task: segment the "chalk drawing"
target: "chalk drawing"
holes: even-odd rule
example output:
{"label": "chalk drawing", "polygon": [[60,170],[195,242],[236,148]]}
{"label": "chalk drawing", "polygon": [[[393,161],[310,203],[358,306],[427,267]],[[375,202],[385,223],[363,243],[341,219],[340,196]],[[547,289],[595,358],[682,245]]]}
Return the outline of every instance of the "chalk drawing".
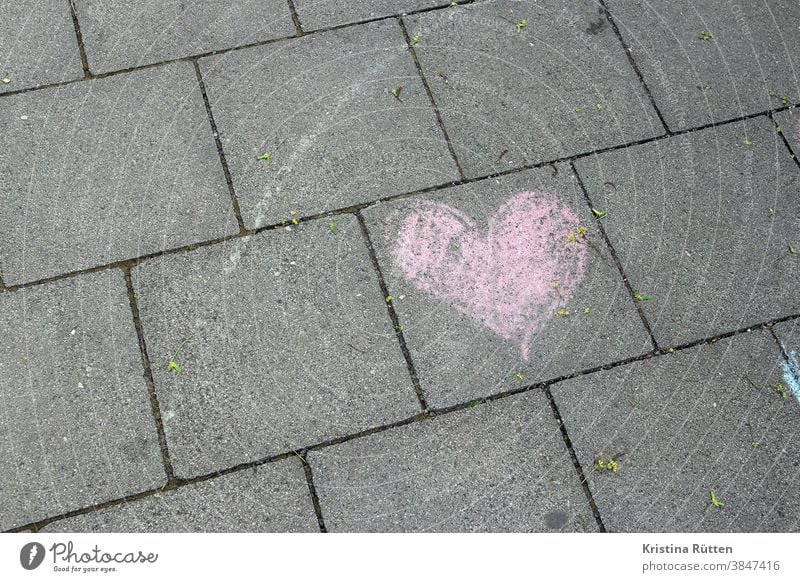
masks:
{"label": "chalk drawing", "polygon": [[449,305],[461,313],[480,322],[495,333],[519,346],[522,358],[528,360],[532,335],[566,305],[583,279],[587,258],[587,246],[583,236],[574,236],[580,229],[580,221],[574,212],[560,204],[554,195],[541,192],[521,192],[511,197],[489,218],[484,233],[470,216],[446,204],[429,201],[420,201],[401,223],[391,252],[394,262],[414,287]]}
{"label": "chalk drawing", "polygon": [[798,355],[796,351],[788,352],[784,346],[784,350],[788,355],[788,360],[782,364],[784,379],[789,389],[800,403],[800,366],[798,363]]}

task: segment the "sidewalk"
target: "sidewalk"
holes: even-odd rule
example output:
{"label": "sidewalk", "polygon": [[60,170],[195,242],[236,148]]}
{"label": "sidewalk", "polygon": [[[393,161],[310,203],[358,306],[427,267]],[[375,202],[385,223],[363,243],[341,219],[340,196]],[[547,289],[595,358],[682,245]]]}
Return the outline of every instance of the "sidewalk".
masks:
{"label": "sidewalk", "polygon": [[800,161],[800,7],[796,0],[644,3],[637,0],[370,1],[307,0],[179,1],[22,0],[0,6],[0,526],[11,531],[798,531],[800,466]]}

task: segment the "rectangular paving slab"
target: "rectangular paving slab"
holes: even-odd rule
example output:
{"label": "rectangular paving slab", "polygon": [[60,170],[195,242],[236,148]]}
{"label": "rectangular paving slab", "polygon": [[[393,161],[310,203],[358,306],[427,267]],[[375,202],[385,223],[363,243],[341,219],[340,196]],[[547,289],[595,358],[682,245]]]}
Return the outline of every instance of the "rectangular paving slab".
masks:
{"label": "rectangular paving slab", "polygon": [[375,0],[368,2],[354,2],[346,0],[295,0],[294,4],[304,30],[308,31],[325,27],[339,25],[404,13],[414,10],[419,10],[450,5],[450,0]]}
{"label": "rectangular paving slab", "polygon": [[190,63],[178,63],[168,66],[1,98],[0,113],[4,128],[0,135],[0,195],[4,203],[0,215],[0,268],[7,286],[113,262],[238,232],[230,198],[194,70]]}
{"label": "rectangular paving slab", "polygon": [[575,163],[595,206],[607,212],[603,224],[633,286],[641,295],[640,305],[651,324],[656,340],[663,345],[679,345],[800,312],[796,283],[800,274],[800,256],[790,252],[789,246],[798,243],[800,204],[797,191],[800,169],[790,158],[785,146],[768,118],[762,117],[586,158]]}
{"label": "rectangular paving slab", "polygon": [[144,371],[123,275],[119,270],[109,270],[18,291],[0,293],[0,328],[5,336],[0,344],[0,529],[6,530],[48,517],[146,490],[166,484],[155,424],[143,375]]}
{"label": "rectangular paving slab", "polygon": [[[168,443],[177,476],[187,477],[204,474],[364,430],[416,414],[421,410],[372,265],[354,217],[337,217],[334,222],[311,222],[230,242],[146,263],[132,271]],[[168,361],[175,361],[181,370],[168,369]]]}
{"label": "rectangular paving slab", "polygon": [[376,205],[364,211],[376,252],[426,398],[433,407],[447,406],[536,383],[648,352],[654,348],[620,274],[604,242],[582,192],[566,163],[554,169],[549,167],[486,180],[415,197]]}
{"label": "rectangular paving slab", "polygon": [[780,96],[785,94],[792,103],[800,102],[800,93],[795,62],[800,51],[797,23],[800,18],[800,5],[794,0],[771,0],[767,3],[712,0],[701,2],[686,0],[653,3],[640,0],[606,0],[610,11],[670,129],[678,130],[705,125],[767,110],[782,105]]}
{"label": "rectangular paving slab", "polygon": [[416,51],[456,151],[469,178],[523,165],[546,161],[663,134],[664,129],[614,33],[595,1],[583,0],[566,4],[559,0],[538,2],[490,0],[404,18],[411,36],[418,37]]}
{"label": "rectangular paving slab", "polygon": [[246,225],[252,227],[274,224],[289,218],[292,211],[305,216],[451,181],[459,177],[397,21],[387,21],[305,36],[300,39],[234,52],[200,61],[220,135]]}
{"label": "rectangular paving slab", "polygon": [[535,391],[404,426],[309,453],[308,459],[311,465],[325,523],[329,531],[410,532],[491,532],[597,531],[597,526],[551,410],[542,392]]}
{"label": "rectangular paving slab", "polygon": [[0,3],[0,94],[46,84],[82,78],[83,72],[78,44],[68,2],[41,2],[37,0],[18,0]]}
{"label": "rectangular paving slab", "polygon": [[215,532],[238,533],[261,532],[319,532],[318,523],[301,463],[297,458],[266,464],[148,496],[138,500],[54,522],[43,528],[44,533],[65,532],[84,532],[88,533],[109,532]]}
{"label": "rectangular paving slab", "polygon": [[768,331],[758,331],[558,383],[551,389],[608,531],[641,532],[709,531],[771,532],[798,531],[800,508],[795,491],[800,465],[800,406],[796,400],[779,391],[781,352]]}
{"label": "rectangular paving slab", "polygon": [[234,2],[223,0],[205,0],[201,2],[182,0],[162,0],[144,3],[133,0],[116,0],[112,2],[101,0],[74,0],[91,72],[102,73],[117,70],[294,35],[296,31],[287,0],[241,0]]}

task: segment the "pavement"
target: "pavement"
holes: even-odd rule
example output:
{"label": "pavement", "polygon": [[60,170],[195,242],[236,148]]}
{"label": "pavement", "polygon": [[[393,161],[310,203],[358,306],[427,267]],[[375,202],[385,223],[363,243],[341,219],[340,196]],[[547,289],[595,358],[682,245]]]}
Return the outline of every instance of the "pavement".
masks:
{"label": "pavement", "polygon": [[355,2],[332,0],[159,1],[21,0],[0,8],[0,530],[53,532],[196,531],[313,532],[410,531],[800,532],[800,218],[800,6],[796,0],[646,3],[640,0],[418,0]]}

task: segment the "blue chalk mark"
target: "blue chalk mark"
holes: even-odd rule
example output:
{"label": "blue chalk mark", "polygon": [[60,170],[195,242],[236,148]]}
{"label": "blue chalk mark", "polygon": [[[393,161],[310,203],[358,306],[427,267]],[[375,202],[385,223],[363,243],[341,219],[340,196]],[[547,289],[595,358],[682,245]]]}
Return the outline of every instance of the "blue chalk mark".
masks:
{"label": "blue chalk mark", "polygon": [[784,362],[782,365],[784,379],[788,387],[800,404],[800,366],[798,363],[798,356],[796,351],[789,352],[784,350],[788,355],[788,362]]}

